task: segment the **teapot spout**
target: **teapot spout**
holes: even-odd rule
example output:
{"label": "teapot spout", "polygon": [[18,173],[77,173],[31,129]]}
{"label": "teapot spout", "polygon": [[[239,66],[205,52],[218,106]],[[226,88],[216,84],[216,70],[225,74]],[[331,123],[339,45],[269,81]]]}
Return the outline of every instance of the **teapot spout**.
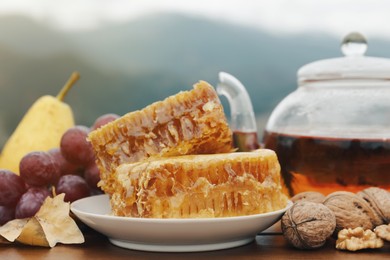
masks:
{"label": "teapot spout", "polygon": [[229,103],[231,112],[231,118],[230,122],[233,135],[234,146],[240,151],[249,151],[257,149],[260,147],[258,142],[257,133],[257,127],[251,100],[245,88],[239,80],[233,76],[225,72],[219,72],[219,82],[216,89],[218,94],[226,97]]}

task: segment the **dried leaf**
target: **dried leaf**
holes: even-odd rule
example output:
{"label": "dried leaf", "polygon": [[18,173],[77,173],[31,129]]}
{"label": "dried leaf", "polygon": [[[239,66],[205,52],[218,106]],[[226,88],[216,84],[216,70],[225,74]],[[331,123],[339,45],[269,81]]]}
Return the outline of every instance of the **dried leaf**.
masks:
{"label": "dried leaf", "polygon": [[0,226],[0,237],[10,242],[14,242],[19,236],[21,234],[22,230],[27,223],[29,219],[16,219],[11,221],[10,221],[5,224],[2,226]]}
{"label": "dried leaf", "polygon": [[10,242],[6,239],[1,236],[0,237],[0,244],[9,244],[12,242]]}
{"label": "dried leaf", "polygon": [[65,194],[61,194],[52,198],[48,197],[34,217],[27,219],[16,219],[11,221],[0,227],[0,243],[10,243],[17,241],[21,243],[36,246],[53,247],[58,243],[69,244],[84,243],[84,236],[73,219],[69,216],[70,210],[70,204],[65,202],[64,199]]}
{"label": "dried leaf", "polygon": [[47,240],[43,229],[41,225],[38,220],[34,217],[32,217],[23,228],[23,229],[20,235],[16,240],[21,243],[30,245],[35,246],[39,246],[48,247],[50,246]]}
{"label": "dried leaf", "polygon": [[69,216],[70,208],[70,203],[64,202],[64,198],[65,194],[60,194],[52,198],[48,197],[40,209],[37,213],[35,217],[40,224],[44,232],[46,238],[51,248],[58,243],[67,244],[76,244],[82,243],[85,241],[82,233],[73,219]]}

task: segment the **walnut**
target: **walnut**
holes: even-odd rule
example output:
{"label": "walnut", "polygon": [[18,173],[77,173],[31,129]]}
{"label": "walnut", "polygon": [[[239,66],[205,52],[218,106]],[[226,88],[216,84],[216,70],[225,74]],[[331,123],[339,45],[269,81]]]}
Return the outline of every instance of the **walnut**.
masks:
{"label": "walnut", "polygon": [[281,222],[281,226],[284,236],[288,242],[297,248],[304,249],[309,249],[321,247],[325,244],[326,240],[334,231],[336,224],[335,216],[332,211],[322,204],[305,201],[297,201],[283,216]]}
{"label": "walnut", "polygon": [[295,203],[295,202],[300,201],[307,201],[319,203],[322,203],[325,198],[325,197],[322,193],[313,191],[308,191],[306,192],[302,192],[297,194],[291,198],[291,201]]}
{"label": "walnut", "polygon": [[338,238],[336,242],[336,247],[337,249],[353,251],[370,248],[379,248],[383,247],[384,243],[382,239],[376,236],[374,232],[370,230],[364,230],[361,226],[353,229],[350,228],[341,230],[338,234]]}
{"label": "walnut", "polygon": [[342,191],[339,191],[329,194],[322,203],[333,211],[336,217],[336,223],[335,236],[341,230],[347,228],[352,228],[361,227],[364,229],[373,229],[377,223],[380,223],[380,218],[376,215],[367,202],[358,196],[351,192]]}
{"label": "walnut", "polygon": [[375,234],[379,237],[385,240],[390,242],[390,224],[386,224],[388,225],[383,225],[377,226],[374,230]]}
{"label": "walnut", "polygon": [[368,202],[368,203],[381,220],[381,223],[376,223],[376,226],[383,224],[389,224],[390,222],[390,195],[388,191],[377,187],[371,187],[358,192],[357,195],[359,196]]}

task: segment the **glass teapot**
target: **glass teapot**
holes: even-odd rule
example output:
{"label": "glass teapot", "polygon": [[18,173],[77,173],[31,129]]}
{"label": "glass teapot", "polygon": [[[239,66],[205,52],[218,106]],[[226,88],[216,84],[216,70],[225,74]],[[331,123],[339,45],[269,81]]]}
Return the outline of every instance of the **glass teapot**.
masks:
{"label": "glass teapot", "polygon": [[355,192],[370,186],[379,186],[390,190],[390,59],[363,56],[368,48],[365,38],[360,33],[351,33],[344,38],[341,47],[344,57],[322,60],[307,64],[298,70],[298,88],[282,100],[272,112],[265,128],[263,140],[264,147],[274,150],[277,154],[282,168],[282,174],[285,186],[291,195],[305,191],[318,191],[326,194],[338,190],[345,190]]}
{"label": "glass teapot", "polygon": [[[355,192],[371,186],[377,186],[390,190],[390,59],[363,56],[368,48],[365,38],[360,33],[351,33],[344,38],[341,47],[344,57],[322,60],[305,65],[298,72],[298,88],[282,100],[271,113],[263,135],[262,146],[273,150],[277,153],[286,192],[292,195],[305,191],[319,191],[325,195],[338,190],[342,190]],[[218,93],[227,97],[231,108],[231,123],[235,144],[239,151],[258,149],[255,120],[250,99],[245,89],[239,81],[229,74],[220,73],[220,82],[217,87]]]}

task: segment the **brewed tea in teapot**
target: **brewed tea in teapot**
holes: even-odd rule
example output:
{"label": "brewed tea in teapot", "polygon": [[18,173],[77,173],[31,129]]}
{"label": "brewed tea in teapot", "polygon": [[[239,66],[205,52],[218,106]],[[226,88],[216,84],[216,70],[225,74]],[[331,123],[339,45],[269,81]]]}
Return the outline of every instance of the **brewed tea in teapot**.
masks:
{"label": "brewed tea in teapot", "polygon": [[277,154],[281,165],[284,183],[290,195],[305,191],[317,191],[327,194],[339,190],[345,190],[355,192],[370,186],[378,186],[390,190],[390,59],[364,56],[367,46],[365,38],[360,33],[351,33],[344,38],[341,47],[345,57],[322,60],[305,65],[298,72],[298,88],[280,102],[271,114],[265,129],[263,139],[264,147],[274,150]]}

